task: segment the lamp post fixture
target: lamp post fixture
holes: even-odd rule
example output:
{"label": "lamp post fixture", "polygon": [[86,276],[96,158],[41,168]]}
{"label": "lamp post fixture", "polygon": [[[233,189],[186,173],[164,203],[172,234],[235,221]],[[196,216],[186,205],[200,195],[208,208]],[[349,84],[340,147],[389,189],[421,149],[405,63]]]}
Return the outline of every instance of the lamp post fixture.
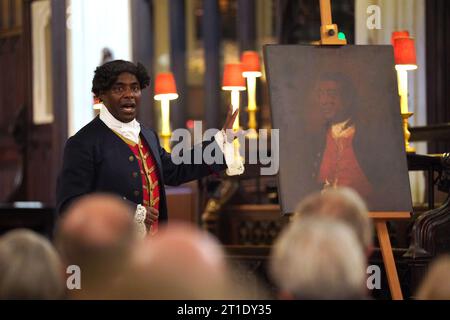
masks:
{"label": "lamp post fixture", "polygon": [[410,133],[408,129],[408,119],[414,114],[408,110],[408,76],[407,72],[413,70],[417,69],[416,53],[415,49],[414,40],[407,35],[407,31],[402,34],[393,34],[392,43],[393,41],[394,48],[395,68],[397,72],[398,82],[398,88],[400,99],[400,106],[403,122],[403,126],[405,141],[405,147],[407,152],[414,153],[415,149],[409,143]]}
{"label": "lamp post fixture", "polygon": [[241,59],[243,66],[243,77],[247,79],[248,100],[248,104],[247,111],[249,115],[248,125],[249,131],[248,138],[257,138],[257,123],[256,114],[258,109],[256,102],[256,79],[262,76],[259,56],[256,51],[245,51],[242,55]]}
{"label": "lamp post fixture", "polygon": [[[246,91],[245,80],[242,75],[243,71],[243,66],[239,63],[231,63],[225,65],[223,77],[222,89],[225,91],[230,91],[231,95],[232,112],[239,110],[240,98],[240,91]],[[238,115],[233,125],[233,130],[238,130],[240,126],[239,125],[239,115]]]}
{"label": "lamp post fixture", "polygon": [[155,94],[154,99],[161,102],[161,129],[160,136],[162,140],[163,146],[169,153],[171,149],[170,144],[170,140],[172,133],[170,127],[170,100],[174,100],[178,98],[175,81],[172,73],[161,73],[157,75],[155,83]]}

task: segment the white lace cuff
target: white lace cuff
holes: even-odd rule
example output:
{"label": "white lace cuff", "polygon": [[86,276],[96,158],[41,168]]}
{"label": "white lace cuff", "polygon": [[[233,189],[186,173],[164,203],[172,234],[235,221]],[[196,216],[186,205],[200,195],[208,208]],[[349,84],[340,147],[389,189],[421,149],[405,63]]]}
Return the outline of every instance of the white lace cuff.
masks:
{"label": "white lace cuff", "polygon": [[146,227],[144,222],[146,218],[147,211],[145,207],[139,204],[138,204],[135,212],[134,219],[137,231],[138,236],[142,238],[146,237],[147,232]]}
{"label": "white lace cuff", "polygon": [[218,143],[219,147],[224,155],[227,167],[228,167],[227,171],[226,171],[229,176],[238,175],[242,174],[244,171],[244,165],[243,160],[239,152],[239,150],[233,142],[233,137],[227,137],[225,130],[220,130],[222,131],[217,132],[214,137],[216,142]]}

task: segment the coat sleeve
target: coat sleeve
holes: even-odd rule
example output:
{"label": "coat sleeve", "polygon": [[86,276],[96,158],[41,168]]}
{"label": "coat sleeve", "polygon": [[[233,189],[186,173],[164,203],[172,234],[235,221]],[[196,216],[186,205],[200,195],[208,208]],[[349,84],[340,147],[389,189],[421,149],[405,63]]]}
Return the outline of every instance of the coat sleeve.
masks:
{"label": "coat sleeve", "polygon": [[65,210],[71,201],[78,197],[91,192],[94,190],[95,170],[93,148],[74,136],[67,140],[64,150],[63,162],[62,169],[58,178],[57,185],[57,211],[59,215]]}
{"label": "coat sleeve", "polygon": [[[164,149],[160,144],[158,137],[155,132],[153,132],[156,138],[158,144],[159,154],[162,162],[162,166],[164,181],[165,184],[171,186],[175,186],[194,180],[213,174],[217,174],[227,168],[224,156],[219,147],[212,144],[217,144],[215,140],[205,141],[194,146],[190,151],[190,163],[184,163],[178,164],[174,163],[171,154]],[[203,152],[208,145],[210,150],[214,150],[219,153],[217,158],[221,160],[217,163],[209,164],[205,163],[203,157],[201,163],[196,164],[194,163],[195,153],[201,153],[203,156]]]}

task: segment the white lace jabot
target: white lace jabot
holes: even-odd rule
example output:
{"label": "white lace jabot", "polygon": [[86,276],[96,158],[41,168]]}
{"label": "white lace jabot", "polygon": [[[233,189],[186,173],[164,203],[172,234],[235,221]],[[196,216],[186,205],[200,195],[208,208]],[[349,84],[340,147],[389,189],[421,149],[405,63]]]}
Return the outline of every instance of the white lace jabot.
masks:
{"label": "white lace jabot", "polygon": [[140,126],[139,122],[134,119],[131,122],[125,123],[118,120],[109,112],[106,106],[102,105],[100,112],[100,119],[112,130],[118,133],[124,137],[136,143],[139,143]]}

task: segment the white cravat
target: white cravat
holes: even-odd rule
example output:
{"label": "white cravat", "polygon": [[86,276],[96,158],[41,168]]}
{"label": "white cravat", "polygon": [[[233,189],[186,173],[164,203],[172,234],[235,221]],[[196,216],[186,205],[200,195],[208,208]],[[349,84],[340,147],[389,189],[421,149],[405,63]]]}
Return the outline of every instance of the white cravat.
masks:
{"label": "white cravat", "polygon": [[112,130],[118,133],[124,137],[136,143],[139,143],[140,124],[134,119],[127,123],[122,122],[116,119],[108,110],[103,104],[100,110],[100,119]]}

